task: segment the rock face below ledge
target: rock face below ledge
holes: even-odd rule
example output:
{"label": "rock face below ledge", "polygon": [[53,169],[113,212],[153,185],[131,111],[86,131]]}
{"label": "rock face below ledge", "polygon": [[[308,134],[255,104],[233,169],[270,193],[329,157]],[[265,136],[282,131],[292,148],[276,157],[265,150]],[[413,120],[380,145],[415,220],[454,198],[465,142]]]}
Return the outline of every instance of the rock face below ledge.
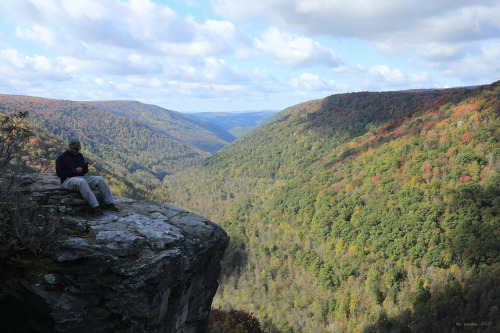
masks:
{"label": "rock face below ledge", "polygon": [[[104,216],[96,218],[85,216],[65,216],[63,225],[58,235],[45,251],[42,268],[32,274],[16,289],[0,300],[0,329],[7,332],[129,332],[206,332],[210,307],[217,288],[221,269],[220,262],[229,239],[222,228],[204,218],[173,206],[151,201],[139,201],[117,198],[115,204],[119,208],[118,212],[105,211]],[[46,206],[69,207],[71,211],[85,210],[85,205],[76,193],[61,189],[58,178],[51,174],[33,174],[24,176],[16,190],[26,192]]]}

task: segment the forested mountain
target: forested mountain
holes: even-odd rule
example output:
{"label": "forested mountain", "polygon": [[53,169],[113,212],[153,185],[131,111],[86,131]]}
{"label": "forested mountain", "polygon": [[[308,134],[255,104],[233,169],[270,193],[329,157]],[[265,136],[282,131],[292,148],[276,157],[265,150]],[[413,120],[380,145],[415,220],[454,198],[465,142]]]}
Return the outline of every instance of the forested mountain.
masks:
{"label": "forested mountain", "polygon": [[93,101],[84,103],[97,107],[114,114],[135,119],[145,124],[155,130],[177,141],[204,151],[206,152],[213,153],[219,150],[227,144],[236,138],[229,133],[214,124],[197,119],[182,113],[169,110],[153,105],[146,104],[134,101]]}
{"label": "forested mountain", "polygon": [[495,332],[499,330],[500,308],[500,82],[471,89],[426,90],[422,91],[340,94],[291,107],[276,115],[254,133],[223,149],[196,167],[166,179],[178,206],[200,213],[225,227],[232,239],[224,260],[222,283],[214,307],[242,309],[256,314],[267,329],[286,332]]}
{"label": "forested mountain", "polygon": [[[66,144],[73,136],[82,140],[82,152],[94,166],[101,165],[119,176],[136,183],[148,184],[161,179],[167,175],[197,164],[210,154],[174,140],[134,119],[115,115],[93,106],[78,102],[22,96],[0,95],[0,113],[8,114],[14,112],[29,111],[29,121],[43,132],[52,134]],[[115,193],[116,195],[127,194],[126,190]]]}
{"label": "forested mountain", "polygon": [[213,123],[237,137],[243,136],[251,130],[263,123],[277,113],[276,111],[257,111],[253,112],[211,112],[191,113],[190,116],[209,122]]}

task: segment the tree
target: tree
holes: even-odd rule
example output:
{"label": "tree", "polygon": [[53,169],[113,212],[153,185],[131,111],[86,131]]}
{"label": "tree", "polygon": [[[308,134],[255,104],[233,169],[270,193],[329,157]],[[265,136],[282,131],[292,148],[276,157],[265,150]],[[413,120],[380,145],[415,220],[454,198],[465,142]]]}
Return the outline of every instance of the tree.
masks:
{"label": "tree", "polygon": [[5,115],[0,121],[0,169],[5,168],[13,158],[28,141],[31,136],[33,135],[31,130],[26,126],[25,120],[28,115],[27,111],[22,111],[8,115]]}
{"label": "tree", "polygon": [[[17,283],[19,278],[18,274],[22,274],[23,270],[29,267],[32,262],[32,255],[38,253],[46,242],[54,233],[59,222],[58,213],[54,211],[46,212],[28,198],[11,193],[11,188],[16,179],[15,174],[10,177],[11,181],[1,182],[0,195],[0,297]],[[22,147],[28,142],[32,132],[25,123],[28,112],[20,112],[4,116],[0,121],[0,177],[3,173],[3,169],[8,165],[10,161],[17,157]]]}
{"label": "tree", "polygon": [[253,315],[242,310],[231,310],[228,312],[216,309],[212,309],[209,318],[209,332],[218,333],[263,333],[259,321]]}

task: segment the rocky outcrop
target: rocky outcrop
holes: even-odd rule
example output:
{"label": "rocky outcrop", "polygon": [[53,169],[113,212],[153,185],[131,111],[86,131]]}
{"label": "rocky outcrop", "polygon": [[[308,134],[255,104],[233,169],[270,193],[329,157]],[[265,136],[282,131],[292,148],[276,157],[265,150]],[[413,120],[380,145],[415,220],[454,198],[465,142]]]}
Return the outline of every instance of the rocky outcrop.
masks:
{"label": "rocky outcrop", "polygon": [[17,191],[27,193],[48,209],[71,212],[64,219],[57,236],[51,242],[27,279],[0,301],[0,330],[11,332],[206,332],[209,310],[218,285],[221,258],[229,240],[223,229],[202,217],[173,206],[152,201],[139,201],[117,198],[118,212],[106,211],[103,217],[94,218],[85,214],[86,204],[76,193],[64,190],[60,186],[59,179],[52,174],[25,175],[16,187]]}

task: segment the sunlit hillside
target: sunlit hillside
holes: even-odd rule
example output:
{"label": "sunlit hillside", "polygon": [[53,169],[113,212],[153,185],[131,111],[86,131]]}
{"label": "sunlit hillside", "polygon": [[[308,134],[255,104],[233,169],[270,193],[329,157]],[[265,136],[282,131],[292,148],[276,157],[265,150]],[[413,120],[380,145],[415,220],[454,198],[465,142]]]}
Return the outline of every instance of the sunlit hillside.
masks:
{"label": "sunlit hillside", "polygon": [[224,226],[231,236],[231,244],[224,261],[224,274],[214,307],[242,309],[256,314],[267,329],[288,332],[371,332],[376,331],[453,332],[457,325],[469,322],[485,323],[477,330],[492,332],[498,327],[500,290],[499,270],[500,202],[500,82],[471,89],[428,90],[424,91],[340,94],[294,106],[283,111],[252,135],[222,150],[196,167],[167,179],[176,203],[208,217]]}

